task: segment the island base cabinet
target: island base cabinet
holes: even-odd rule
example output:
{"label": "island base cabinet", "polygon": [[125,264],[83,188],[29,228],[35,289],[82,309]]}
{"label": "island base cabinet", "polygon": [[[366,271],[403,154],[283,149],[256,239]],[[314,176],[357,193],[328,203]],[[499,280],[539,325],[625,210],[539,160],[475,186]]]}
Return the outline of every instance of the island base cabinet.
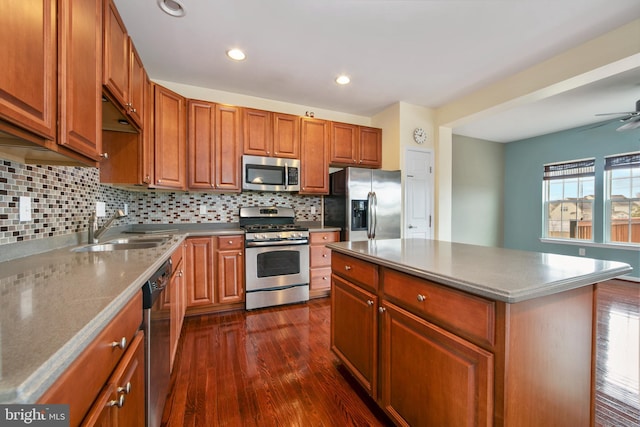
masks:
{"label": "island base cabinet", "polygon": [[368,393],[375,398],[377,394],[377,311],[377,296],[360,288],[333,274],[332,279],[331,306],[331,349]]}
{"label": "island base cabinet", "polygon": [[493,355],[481,348],[391,304],[383,304],[381,317],[382,333],[380,347],[381,384],[380,399],[383,409],[398,426],[491,426],[493,415]]}

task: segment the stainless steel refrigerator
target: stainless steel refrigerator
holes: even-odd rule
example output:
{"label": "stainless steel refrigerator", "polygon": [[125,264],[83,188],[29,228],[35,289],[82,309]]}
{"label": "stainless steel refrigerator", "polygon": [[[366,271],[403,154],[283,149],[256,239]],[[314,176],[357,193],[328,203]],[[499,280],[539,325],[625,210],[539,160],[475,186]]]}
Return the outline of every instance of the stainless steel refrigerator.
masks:
{"label": "stainless steel refrigerator", "polygon": [[372,169],[349,167],[330,174],[330,196],[325,196],[324,205],[324,222],[326,226],[342,227],[341,236],[342,240],[359,241],[370,239],[382,239],[401,238],[401,216],[402,208],[400,171],[387,171]]}

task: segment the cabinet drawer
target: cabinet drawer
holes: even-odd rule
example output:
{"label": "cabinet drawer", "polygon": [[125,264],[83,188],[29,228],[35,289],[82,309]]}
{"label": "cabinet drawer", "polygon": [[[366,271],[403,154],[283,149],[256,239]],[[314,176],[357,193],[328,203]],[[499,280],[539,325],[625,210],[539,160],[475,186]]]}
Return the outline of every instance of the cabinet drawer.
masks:
{"label": "cabinet drawer", "polygon": [[310,235],[310,244],[312,245],[321,244],[339,241],[339,232],[332,231],[330,232],[313,232],[309,233]]}
{"label": "cabinet drawer", "polygon": [[331,267],[324,268],[318,268],[310,269],[310,290],[325,290],[330,289],[331,281]]}
{"label": "cabinet drawer", "polygon": [[235,236],[221,236],[217,237],[217,250],[238,249],[243,249],[244,240],[243,236],[239,236],[233,235]]}
{"label": "cabinet drawer", "polygon": [[378,283],[378,270],[377,265],[333,251],[331,256],[332,262],[332,272],[353,282],[358,283],[367,288],[374,291],[377,291]]}
{"label": "cabinet drawer", "polygon": [[381,272],[382,284],[385,298],[414,313],[436,324],[452,331],[480,345],[493,346],[495,342],[495,302],[443,286],[390,269],[383,268]]}
{"label": "cabinet drawer", "polygon": [[310,246],[310,268],[321,267],[329,267],[331,264],[331,250],[323,246]]}
{"label": "cabinet drawer", "polygon": [[[78,425],[83,418],[118,363],[130,345],[131,341],[142,322],[142,295],[140,291],[116,316],[84,351],[80,355],[45,394],[41,398],[38,403],[50,404],[66,403],[70,404],[70,425]],[[120,343],[123,338],[127,341],[124,350],[114,343]],[[91,366],[91,375],[87,375],[87,366]]]}

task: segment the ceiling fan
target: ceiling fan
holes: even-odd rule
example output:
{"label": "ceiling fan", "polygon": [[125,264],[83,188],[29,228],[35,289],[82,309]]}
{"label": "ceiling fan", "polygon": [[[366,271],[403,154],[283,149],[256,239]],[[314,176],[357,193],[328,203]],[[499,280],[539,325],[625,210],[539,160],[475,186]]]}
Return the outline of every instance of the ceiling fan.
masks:
{"label": "ceiling fan", "polygon": [[631,112],[609,113],[604,113],[596,114],[596,116],[615,115],[622,115],[622,117],[616,118],[610,121],[618,120],[624,124],[617,128],[616,131],[621,131],[633,129],[640,128],[640,99],[636,103],[636,107],[635,111]]}

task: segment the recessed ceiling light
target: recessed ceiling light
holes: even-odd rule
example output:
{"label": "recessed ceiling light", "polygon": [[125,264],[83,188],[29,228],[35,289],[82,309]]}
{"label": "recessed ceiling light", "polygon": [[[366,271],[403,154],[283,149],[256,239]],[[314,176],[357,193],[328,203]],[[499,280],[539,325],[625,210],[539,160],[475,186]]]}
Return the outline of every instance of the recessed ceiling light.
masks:
{"label": "recessed ceiling light", "polygon": [[341,85],[345,85],[349,83],[350,83],[350,78],[346,75],[341,75],[337,77],[335,81],[339,84]]}
{"label": "recessed ceiling light", "polygon": [[246,57],[245,53],[242,50],[235,48],[227,51],[227,56],[234,60],[239,61],[243,61]]}
{"label": "recessed ceiling light", "polygon": [[177,17],[181,17],[185,16],[186,12],[183,4],[183,0],[158,0],[158,4],[161,9],[166,13],[172,16]]}

